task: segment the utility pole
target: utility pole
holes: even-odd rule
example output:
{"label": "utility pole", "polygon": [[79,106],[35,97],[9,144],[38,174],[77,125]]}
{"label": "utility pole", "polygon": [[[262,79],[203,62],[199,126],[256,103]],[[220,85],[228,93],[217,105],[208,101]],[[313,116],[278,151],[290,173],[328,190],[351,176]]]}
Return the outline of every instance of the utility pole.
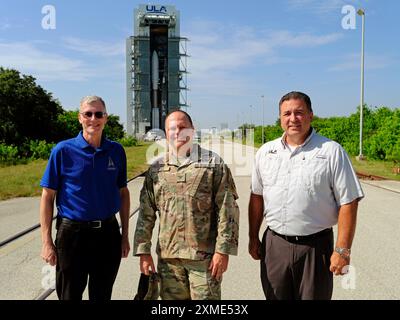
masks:
{"label": "utility pole", "polygon": [[365,13],[363,9],[359,9],[356,13],[362,17],[362,33],[361,54],[361,79],[360,100],[360,134],[359,149],[359,153],[358,160],[364,160],[365,158],[363,155],[363,116],[364,94],[364,45],[365,23]]}
{"label": "utility pole", "polygon": [[250,124],[249,125],[251,129],[252,126],[252,107],[254,106],[250,105],[249,107],[250,109],[249,120]]}
{"label": "utility pole", "polygon": [[264,144],[264,95],[261,95],[262,101],[262,144]]}

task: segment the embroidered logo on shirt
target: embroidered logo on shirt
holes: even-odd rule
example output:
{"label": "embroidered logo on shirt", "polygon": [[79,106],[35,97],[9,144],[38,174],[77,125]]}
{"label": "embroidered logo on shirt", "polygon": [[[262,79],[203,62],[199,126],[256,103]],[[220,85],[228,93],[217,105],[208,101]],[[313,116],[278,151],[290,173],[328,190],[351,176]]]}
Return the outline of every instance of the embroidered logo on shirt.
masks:
{"label": "embroidered logo on shirt", "polygon": [[111,157],[109,157],[108,161],[108,165],[107,170],[115,170],[116,168],[114,163]]}

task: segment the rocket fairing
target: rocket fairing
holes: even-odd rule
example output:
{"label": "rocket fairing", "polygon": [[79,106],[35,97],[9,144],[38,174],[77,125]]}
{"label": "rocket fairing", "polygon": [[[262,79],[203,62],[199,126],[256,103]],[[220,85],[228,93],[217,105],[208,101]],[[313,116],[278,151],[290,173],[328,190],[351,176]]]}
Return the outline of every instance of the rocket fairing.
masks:
{"label": "rocket fairing", "polygon": [[152,128],[159,128],[159,120],[160,118],[158,104],[158,93],[159,83],[158,85],[159,79],[159,61],[158,56],[156,50],[154,50],[152,56],[151,62],[152,66],[151,74],[152,86],[153,93],[152,118]]}
{"label": "rocket fairing", "polygon": [[154,50],[152,56],[152,89],[154,90],[158,90],[159,76],[159,59],[156,50]]}

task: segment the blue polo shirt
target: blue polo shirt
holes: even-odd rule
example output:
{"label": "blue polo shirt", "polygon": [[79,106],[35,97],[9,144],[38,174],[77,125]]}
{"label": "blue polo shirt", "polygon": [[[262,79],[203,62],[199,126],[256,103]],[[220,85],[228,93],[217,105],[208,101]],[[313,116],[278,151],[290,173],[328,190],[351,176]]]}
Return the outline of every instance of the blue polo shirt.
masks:
{"label": "blue polo shirt", "polygon": [[120,189],[127,186],[126,157],[123,147],[119,143],[103,138],[100,147],[95,149],[84,139],[81,131],[77,137],[60,142],[53,148],[43,177],[39,185],[57,191],[56,203],[59,216],[79,221],[105,220],[120,210]]}

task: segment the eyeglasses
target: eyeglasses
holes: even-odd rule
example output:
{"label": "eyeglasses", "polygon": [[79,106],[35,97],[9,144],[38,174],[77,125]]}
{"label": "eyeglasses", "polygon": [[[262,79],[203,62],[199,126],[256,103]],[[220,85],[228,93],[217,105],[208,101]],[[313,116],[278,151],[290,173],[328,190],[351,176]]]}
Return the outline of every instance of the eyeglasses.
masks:
{"label": "eyeglasses", "polygon": [[107,115],[107,113],[105,112],[99,112],[101,111],[95,112],[87,111],[88,112],[83,112],[79,113],[81,114],[86,118],[87,118],[91,119],[94,113],[95,117],[95,118],[100,119]]}

